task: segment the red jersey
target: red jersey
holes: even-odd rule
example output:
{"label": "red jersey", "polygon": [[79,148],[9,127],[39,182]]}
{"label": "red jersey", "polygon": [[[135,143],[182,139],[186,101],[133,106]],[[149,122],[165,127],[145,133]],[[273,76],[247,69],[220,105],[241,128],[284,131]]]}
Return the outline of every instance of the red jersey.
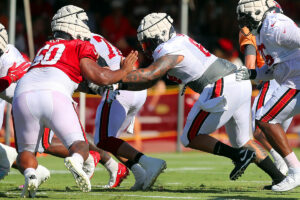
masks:
{"label": "red jersey", "polygon": [[80,63],[81,58],[89,58],[95,61],[98,59],[98,54],[95,49],[94,45],[93,45],[88,41],[83,41],[78,39],[74,40],[66,40],[58,39],[54,40],[47,41],[45,45],[39,50],[32,64],[30,69],[34,68],[49,67],[55,67],[61,70],[66,74],[67,74],[70,79],[76,83],[82,82],[83,78],[81,74]]}

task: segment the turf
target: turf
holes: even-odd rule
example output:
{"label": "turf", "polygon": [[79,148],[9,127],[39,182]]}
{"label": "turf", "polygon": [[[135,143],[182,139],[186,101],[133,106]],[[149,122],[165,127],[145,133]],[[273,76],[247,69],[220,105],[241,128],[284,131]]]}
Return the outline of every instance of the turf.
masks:
{"label": "turf", "polygon": [[[119,188],[113,189],[105,189],[101,187],[108,182],[108,174],[102,166],[97,166],[97,170],[92,179],[92,191],[89,193],[83,193],[78,189],[72,176],[65,168],[62,159],[49,156],[39,158],[39,162],[51,170],[51,178],[39,188],[36,198],[41,199],[99,199],[120,200],[171,199],[215,199],[219,200],[224,199],[279,200],[283,199],[292,200],[300,199],[300,187],[288,192],[281,193],[277,193],[270,191],[262,190],[263,186],[271,183],[271,179],[253,164],[250,165],[243,176],[236,181],[229,181],[229,172],[233,169],[233,165],[230,160],[225,158],[197,152],[189,152],[187,153],[151,154],[152,156],[165,159],[168,166],[164,173],[160,175],[152,189],[149,191],[141,191],[133,192],[128,189],[134,184],[134,178],[132,174],[123,182]],[[21,191],[18,186],[24,183],[24,179],[17,170],[12,169],[9,175],[5,179],[0,181],[0,199],[18,199]],[[296,153],[300,159],[300,150],[296,149]]]}

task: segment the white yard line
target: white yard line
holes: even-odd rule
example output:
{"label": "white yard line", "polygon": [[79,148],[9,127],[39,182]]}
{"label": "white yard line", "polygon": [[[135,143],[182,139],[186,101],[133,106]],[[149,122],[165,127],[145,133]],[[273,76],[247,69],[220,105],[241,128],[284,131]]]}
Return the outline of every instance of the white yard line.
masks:
{"label": "white yard line", "polygon": [[[159,199],[204,199],[204,198],[185,196],[175,196],[177,197],[166,196],[144,195],[124,194],[111,194],[95,193],[91,192],[85,195],[92,196],[103,196],[120,197],[136,197],[149,198],[154,199],[152,198]],[[53,194],[58,195],[64,195],[71,196],[78,195],[82,195],[83,193],[65,192],[57,193],[59,192],[53,193],[41,192],[37,192],[37,197],[40,195],[49,195]],[[9,195],[20,195],[20,193],[14,192],[7,192],[4,194]]]}

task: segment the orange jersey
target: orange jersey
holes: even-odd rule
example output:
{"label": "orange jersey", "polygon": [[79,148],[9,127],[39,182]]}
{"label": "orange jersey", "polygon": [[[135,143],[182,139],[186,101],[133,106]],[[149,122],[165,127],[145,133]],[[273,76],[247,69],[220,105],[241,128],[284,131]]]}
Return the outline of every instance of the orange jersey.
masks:
{"label": "orange jersey", "polygon": [[253,35],[250,33],[247,37],[246,35],[242,33],[242,31],[247,34],[249,33],[249,32],[248,28],[244,27],[239,33],[239,39],[240,49],[242,53],[244,53],[244,49],[246,45],[250,44],[254,46],[256,50],[256,63],[259,68],[263,66],[264,65],[264,61],[261,55],[258,51],[256,43],[256,39],[254,35]]}

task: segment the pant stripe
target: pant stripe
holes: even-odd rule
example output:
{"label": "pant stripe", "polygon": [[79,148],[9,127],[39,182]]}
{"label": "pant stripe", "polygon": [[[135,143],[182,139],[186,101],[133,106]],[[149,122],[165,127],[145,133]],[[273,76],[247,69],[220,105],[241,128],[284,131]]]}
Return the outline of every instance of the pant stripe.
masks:
{"label": "pant stripe", "polygon": [[268,122],[275,118],[289,103],[294,97],[298,94],[299,90],[293,89],[288,89],[283,95],[276,103],[261,119],[262,122]]}
{"label": "pant stripe", "polygon": [[256,107],[256,111],[260,109],[262,106],[263,108],[263,106],[265,102],[266,95],[269,89],[270,83],[270,81],[268,81],[264,83],[262,89],[261,93],[258,99],[258,101]]}
{"label": "pant stripe", "polygon": [[[203,110],[200,110],[195,118],[192,123],[189,129],[188,133],[188,137],[189,141],[190,141],[196,137],[205,120],[209,115],[210,113]],[[212,95],[211,94],[211,98],[215,98],[220,96],[223,94],[224,82],[223,78],[222,78],[215,82],[215,83]]]}
{"label": "pant stripe", "polygon": [[50,129],[48,128],[44,128],[44,130],[42,138],[42,145],[44,149],[45,150],[49,148],[50,144],[49,138],[50,140],[49,136],[50,138]]}
{"label": "pant stripe", "polygon": [[99,137],[99,143],[102,140],[106,140],[104,139],[108,138],[108,130],[109,120],[109,116],[110,112],[111,104],[106,101],[105,101],[102,108],[100,120]]}

